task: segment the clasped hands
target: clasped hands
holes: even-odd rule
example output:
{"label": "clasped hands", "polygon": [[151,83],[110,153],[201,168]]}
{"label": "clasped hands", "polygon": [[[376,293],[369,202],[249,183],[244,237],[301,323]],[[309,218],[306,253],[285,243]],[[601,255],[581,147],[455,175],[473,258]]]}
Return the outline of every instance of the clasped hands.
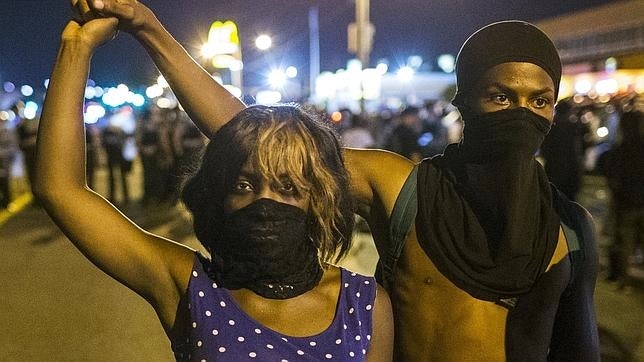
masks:
{"label": "clasped hands", "polygon": [[63,32],[63,40],[69,40],[80,41],[93,49],[112,39],[116,36],[118,30],[122,30],[135,35],[138,31],[142,30],[151,13],[149,9],[136,0],[71,0],[73,15],[73,20],[68,23]]}

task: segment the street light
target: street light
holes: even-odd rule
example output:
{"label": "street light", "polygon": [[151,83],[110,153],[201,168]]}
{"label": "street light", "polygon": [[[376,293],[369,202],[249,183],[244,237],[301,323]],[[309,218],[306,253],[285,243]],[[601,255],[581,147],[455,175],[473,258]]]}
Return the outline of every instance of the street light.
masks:
{"label": "street light", "polygon": [[275,89],[278,89],[283,88],[287,81],[287,76],[284,70],[280,69],[274,69],[269,73],[268,77],[268,81],[271,87]]}
{"label": "street light", "polygon": [[293,78],[297,77],[298,72],[297,68],[293,66],[289,66],[286,70],[285,73],[288,78]]}
{"label": "street light", "polygon": [[269,49],[272,45],[272,40],[270,36],[265,34],[260,34],[255,40],[255,44],[257,48],[263,51]]}
{"label": "street light", "polygon": [[406,82],[410,82],[413,78],[415,72],[412,67],[407,66],[403,66],[397,71],[397,75],[401,81]]}

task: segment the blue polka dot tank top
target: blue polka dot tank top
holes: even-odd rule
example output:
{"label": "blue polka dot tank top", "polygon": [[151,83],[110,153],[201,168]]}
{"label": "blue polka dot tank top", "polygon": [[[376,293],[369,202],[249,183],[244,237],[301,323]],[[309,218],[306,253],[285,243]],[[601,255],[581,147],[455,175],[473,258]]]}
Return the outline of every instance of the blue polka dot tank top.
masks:
{"label": "blue polka dot tank top", "polygon": [[210,279],[204,269],[204,263],[209,262],[198,255],[195,260],[187,292],[191,320],[188,334],[180,341],[172,341],[172,347],[177,361],[355,361],[364,361],[369,348],[372,330],[372,307],[375,299],[376,285],[375,279],[341,269],[342,286],[333,322],[326,330],[319,334],[308,337],[294,337],[281,334],[258,323],[238,307],[227,289],[219,287],[216,281]]}

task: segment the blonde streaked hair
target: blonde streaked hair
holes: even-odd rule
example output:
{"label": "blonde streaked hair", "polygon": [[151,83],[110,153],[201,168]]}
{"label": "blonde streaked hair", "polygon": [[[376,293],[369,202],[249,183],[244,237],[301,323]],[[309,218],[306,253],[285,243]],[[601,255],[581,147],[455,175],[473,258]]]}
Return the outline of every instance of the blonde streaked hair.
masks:
{"label": "blonde streaked hair", "polygon": [[299,192],[308,194],[310,198],[309,213],[309,230],[311,242],[315,243],[322,261],[336,262],[344,256],[350,247],[354,216],[348,192],[348,177],[343,163],[340,145],[336,134],[328,124],[323,122],[317,114],[295,105],[258,106],[247,107],[214,135],[205,152],[198,172],[185,184],[182,196],[184,202],[193,214],[195,234],[208,250],[216,249],[225,196],[231,190],[244,163],[249,159],[266,179],[279,183],[286,174]]}

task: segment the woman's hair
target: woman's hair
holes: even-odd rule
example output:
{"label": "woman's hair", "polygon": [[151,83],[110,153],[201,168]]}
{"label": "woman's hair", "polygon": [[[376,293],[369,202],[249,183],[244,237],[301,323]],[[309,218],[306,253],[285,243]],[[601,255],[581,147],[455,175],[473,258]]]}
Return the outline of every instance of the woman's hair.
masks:
{"label": "woman's hair", "polygon": [[242,167],[249,159],[268,180],[279,182],[282,171],[286,173],[298,190],[306,192],[310,195],[309,218],[310,239],[315,242],[322,261],[337,261],[345,255],[350,246],[354,219],[348,186],[348,177],[343,161],[340,144],[337,135],[329,125],[320,120],[320,116],[299,106],[286,104],[271,106],[254,105],[244,109],[218,131],[211,139],[202,156],[198,171],[183,184],[182,200],[191,212],[196,236],[211,253],[215,250],[222,228],[225,198],[231,192]]}

